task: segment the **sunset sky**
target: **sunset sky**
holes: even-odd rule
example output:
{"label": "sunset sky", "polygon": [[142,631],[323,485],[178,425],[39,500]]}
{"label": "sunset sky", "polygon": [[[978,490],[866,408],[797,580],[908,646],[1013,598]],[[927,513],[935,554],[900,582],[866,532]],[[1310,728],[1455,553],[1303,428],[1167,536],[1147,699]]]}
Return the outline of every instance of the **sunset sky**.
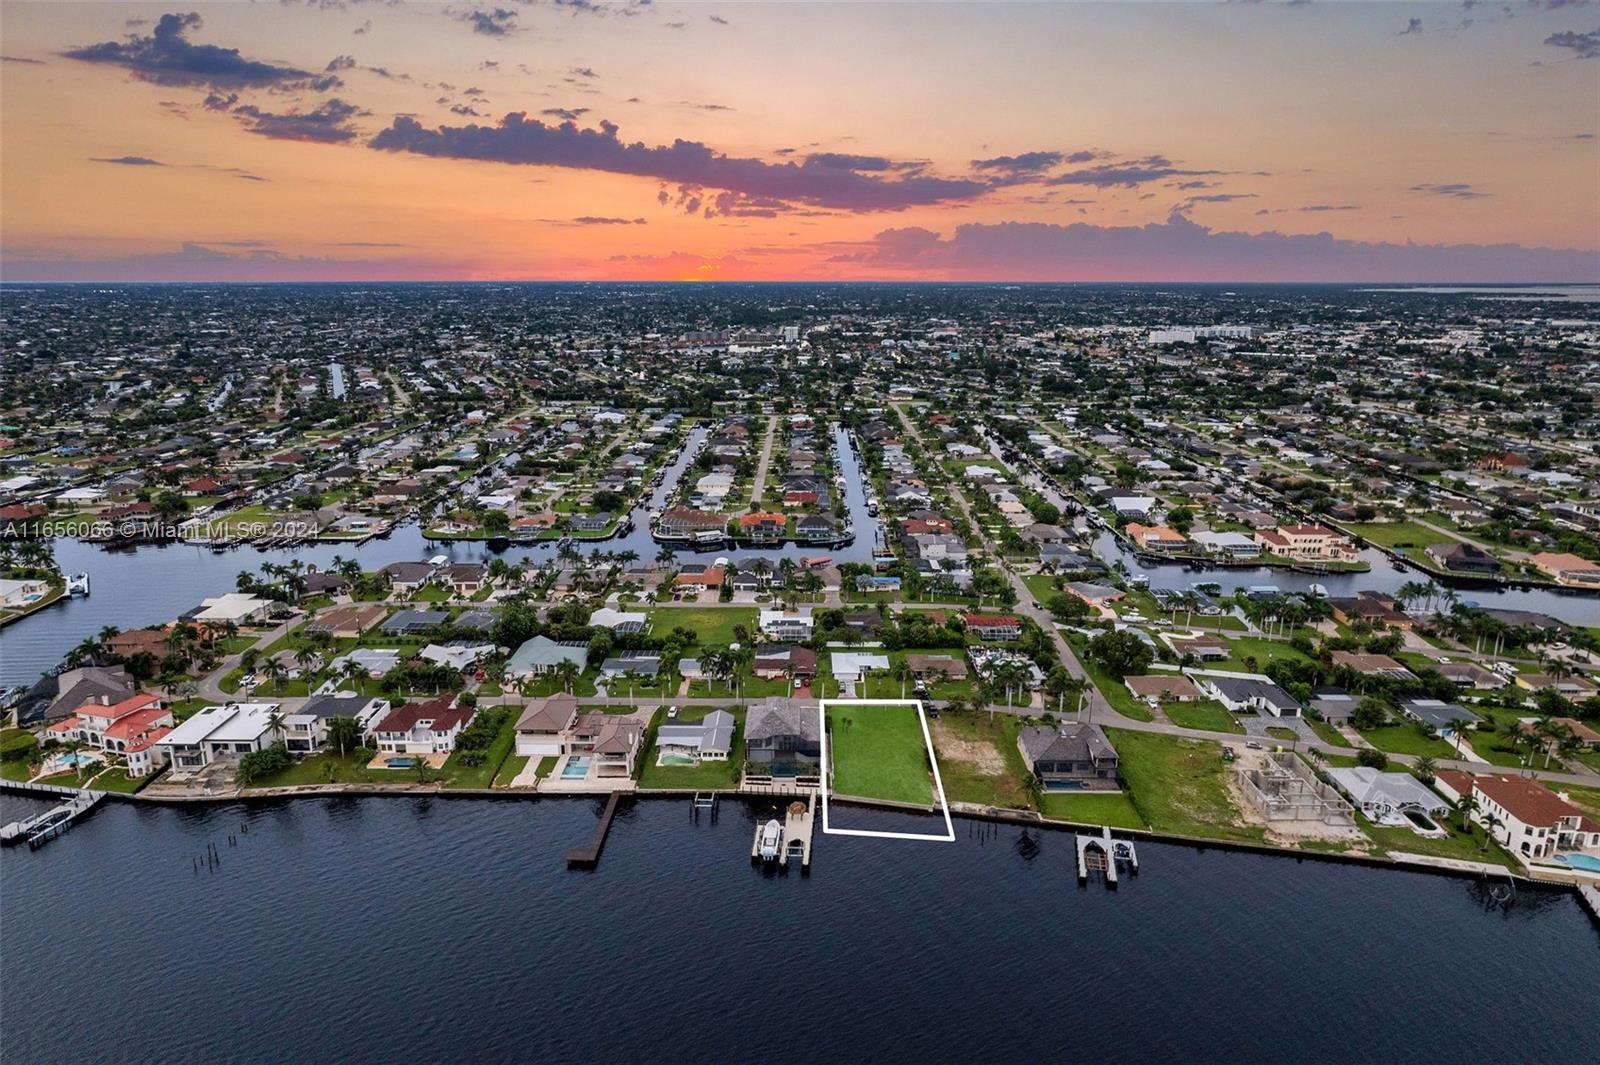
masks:
{"label": "sunset sky", "polygon": [[1600,6],[1571,0],[1447,3],[670,3],[266,0],[207,4],[0,3],[0,280],[678,279],[1600,281]]}

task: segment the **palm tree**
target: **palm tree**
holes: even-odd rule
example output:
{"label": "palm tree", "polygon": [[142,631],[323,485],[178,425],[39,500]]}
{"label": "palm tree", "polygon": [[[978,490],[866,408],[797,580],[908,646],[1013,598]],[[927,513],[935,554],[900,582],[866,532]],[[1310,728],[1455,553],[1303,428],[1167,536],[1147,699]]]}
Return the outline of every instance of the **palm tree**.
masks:
{"label": "palm tree", "polygon": [[266,674],[269,683],[280,688],[286,678],[287,670],[280,659],[275,656],[266,661],[262,668],[262,672]]}
{"label": "palm tree", "polygon": [[1493,830],[1505,824],[1504,819],[1491,812],[1484,820],[1485,837],[1480,844],[1480,851],[1486,852],[1493,837]]}
{"label": "palm tree", "polygon": [[571,694],[575,681],[581,672],[577,664],[569,659],[565,659],[557,665],[555,672],[562,683],[564,690]]}
{"label": "palm tree", "polygon": [[911,674],[910,667],[903,658],[893,663],[889,672],[892,679],[900,681],[900,698],[904,700],[906,683]]}
{"label": "palm tree", "polygon": [[1455,810],[1459,814],[1461,823],[1461,830],[1464,834],[1469,831],[1469,821],[1470,815],[1478,810],[1480,805],[1474,793],[1468,792],[1460,797],[1455,806]]}
{"label": "palm tree", "polygon": [[1425,783],[1431,784],[1435,780],[1437,765],[1435,759],[1431,756],[1424,755],[1418,759],[1415,767],[1418,777]]}
{"label": "palm tree", "polygon": [[284,730],[284,716],[281,711],[275,708],[268,715],[266,720],[269,732],[281,742]]}

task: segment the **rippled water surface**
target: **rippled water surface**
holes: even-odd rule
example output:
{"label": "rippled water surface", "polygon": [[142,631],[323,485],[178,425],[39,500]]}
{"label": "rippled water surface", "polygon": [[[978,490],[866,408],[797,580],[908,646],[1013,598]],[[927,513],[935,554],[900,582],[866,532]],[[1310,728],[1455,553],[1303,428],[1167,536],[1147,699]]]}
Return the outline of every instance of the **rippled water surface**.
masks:
{"label": "rippled water surface", "polygon": [[[1524,889],[1505,910],[1477,883],[1444,877],[1154,844],[1142,845],[1143,872],[1116,891],[1076,887],[1072,836],[958,822],[954,845],[822,836],[811,875],[766,875],[747,861],[757,808],[725,803],[716,823],[690,821],[687,801],[625,802],[597,871],[568,872],[564,852],[591,833],[600,804],[586,800],[496,802],[406,798],[318,800],[181,809],[112,804],[39,852],[11,848],[0,859],[0,1057],[9,1063],[126,1062],[751,1060],[778,1054],[804,1061],[1175,1060],[1284,1061],[1593,1060],[1600,938],[1572,896]],[[1493,1008],[1486,1010],[1473,974],[1491,974]],[[202,858],[213,844],[221,858],[214,870]],[[859,828],[881,816],[855,811]]]}

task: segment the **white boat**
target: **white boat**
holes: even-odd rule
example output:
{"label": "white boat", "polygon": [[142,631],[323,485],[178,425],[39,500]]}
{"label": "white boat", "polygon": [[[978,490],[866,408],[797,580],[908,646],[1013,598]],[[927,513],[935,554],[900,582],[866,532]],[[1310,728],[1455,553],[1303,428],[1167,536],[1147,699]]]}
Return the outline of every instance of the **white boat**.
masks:
{"label": "white boat", "polygon": [[68,576],[66,582],[65,589],[67,596],[88,596],[90,592],[90,575],[86,572],[82,572]]}
{"label": "white boat", "polygon": [[1319,583],[1314,583],[1309,586],[1309,592],[1312,596],[1322,598],[1327,598],[1329,594],[1327,587]]}
{"label": "white boat", "polygon": [[766,861],[772,861],[777,859],[780,850],[782,830],[779,820],[770,819],[762,831],[759,851],[761,858]]}

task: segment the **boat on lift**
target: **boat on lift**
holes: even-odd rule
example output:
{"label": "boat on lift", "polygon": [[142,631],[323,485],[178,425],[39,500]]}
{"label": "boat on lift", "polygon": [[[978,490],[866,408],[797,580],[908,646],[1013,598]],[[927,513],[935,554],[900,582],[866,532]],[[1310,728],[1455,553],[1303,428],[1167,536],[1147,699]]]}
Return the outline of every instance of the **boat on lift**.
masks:
{"label": "boat on lift", "polygon": [[90,575],[86,572],[81,572],[69,576],[66,580],[65,591],[68,596],[90,596]]}
{"label": "boat on lift", "polygon": [[782,828],[779,821],[775,819],[770,819],[763,829],[760,841],[759,852],[763,861],[775,861],[779,855],[781,844]]}

